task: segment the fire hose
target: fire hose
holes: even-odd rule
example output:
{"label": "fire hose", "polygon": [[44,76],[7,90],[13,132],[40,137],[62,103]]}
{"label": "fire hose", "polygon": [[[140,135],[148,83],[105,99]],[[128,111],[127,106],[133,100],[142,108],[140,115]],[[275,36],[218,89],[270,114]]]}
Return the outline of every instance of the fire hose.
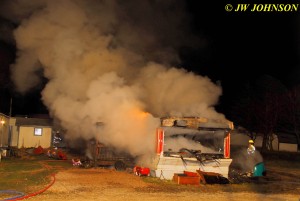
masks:
{"label": "fire hose", "polygon": [[2,190],[1,189],[0,194],[11,194],[16,195],[16,196],[5,199],[2,200],[4,201],[9,200],[13,200],[17,198],[23,197],[25,194],[22,192],[17,191],[13,190]]}
{"label": "fire hose", "polygon": [[53,180],[49,185],[42,189],[36,192],[26,195],[23,195],[25,194],[20,192],[7,190],[1,191],[0,192],[7,193],[11,194],[15,192],[15,194],[20,194],[22,195],[11,197],[12,198],[7,198],[2,201],[15,200],[21,200],[29,198],[37,195],[42,193],[48,189],[54,184],[56,180],[55,178],[55,174],[52,174]]}
{"label": "fire hose", "polygon": [[[0,193],[15,194],[19,194],[19,195],[8,198],[7,198],[0,201],[17,200],[21,200],[29,198],[35,196],[44,192],[52,186],[55,182],[56,181],[55,174],[51,174],[51,175],[53,179],[51,183],[49,184],[44,188],[36,192],[29,194],[25,195],[24,193],[16,191],[10,190],[6,190],[0,191]],[[44,165],[49,171],[50,167],[45,164]]]}

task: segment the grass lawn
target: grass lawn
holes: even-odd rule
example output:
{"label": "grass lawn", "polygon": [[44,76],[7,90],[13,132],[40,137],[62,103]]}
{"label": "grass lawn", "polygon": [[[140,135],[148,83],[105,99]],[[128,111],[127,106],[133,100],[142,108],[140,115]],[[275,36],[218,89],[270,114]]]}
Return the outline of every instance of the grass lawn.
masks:
{"label": "grass lawn", "polygon": [[[0,183],[0,191],[13,190],[24,193],[25,195],[34,193],[43,189],[49,185],[53,179],[52,175],[60,171],[73,168],[71,160],[51,160],[45,155],[35,156],[29,155],[18,158],[2,158],[0,165],[0,172],[1,176]],[[267,171],[267,178],[269,175],[269,179],[261,183],[247,183],[223,185],[218,184],[214,185],[205,185],[205,188],[201,188],[203,192],[207,192],[211,193],[218,192],[252,192],[272,194],[281,193],[285,193],[300,194],[300,165],[299,154],[281,153],[277,153],[264,153],[264,160]],[[143,177],[141,179],[148,183],[152,183],[153,184],[163,191],[168,191],[172,192],[177,191],[199,191],[199,187],[192,188],[188,186],[178,185],[171,181],[161,180],[159,178]],[[2,193],[0,193],[0,200],[13,196]]]}
{"label": "grass lawn", "polygon": [[[21,158],[2,158],[0,165],[0,172],[1,176],[0,183],[0,191],[12,190],[20,192],[27,194],[35,192],[40,190],[46,187],[50,184],[53,179],[52,175],[60,170],[70,168],[72,167],[72,163],[69,161],[55,160],[51,160],[46,156],[33,156]],[[3,199],[3,197],[9,197],[3,193],[0,193],[0,199]]]}

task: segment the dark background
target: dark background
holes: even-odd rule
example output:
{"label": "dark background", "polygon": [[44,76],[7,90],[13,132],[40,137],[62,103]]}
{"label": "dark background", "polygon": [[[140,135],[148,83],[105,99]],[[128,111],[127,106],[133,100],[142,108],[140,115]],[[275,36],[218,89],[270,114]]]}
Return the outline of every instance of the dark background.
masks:
{"label": "dark background", "polygon": [[[178,51],[182,61],[181,66],[200,75],[207,76],[215,82],[220,83],[223,89],[223,94],[216,108],[225,115],[229,114],[232,102],[238,94],[242,93],[244,84],[256,80],[262,76],[269,75],[278,80],[288,87],[292,87],[299,84],[300,69],[299,62],[299,15],[300,11],[291,13],[281,12],[274,12],[270,13],[262,12],[225,12],[225,6],[228,2],[234,5],[245,1],[237,2],[228,1],[208,2],[201,2],[193,0],[187,0],[187,9],[191,17],[191,31],[200,38],[204,39],[205,43],[197,48],[183,47]],[[37,87],[36,89],[25,95],[20,94],[14,91],[14,87],[9,78],[9,65],[14,62],[15,56],[15,44],[2,41],[0,43],[0,65],[1,70],[0,83],[0,112],[5,114],[20,115],[45,114],[48,112],[41,102],[40,90],[43,88],[43,84]],[[4,20],[6,19],[1,19],[1,23],[11,23]]]}
{"label": "dark background", "polygon": [[[202,35],[206,38],[207,42],[206,47],[184,55],[184,63],[190,69],[202,75],[206,75],[214,81],[220,81],[223,88],[223,95],[217,109],[226,114],[230,113],[230,106],[236,97],[243,92],[246,83],[252,82],[263,77],[270,76],[279,81],[288,88],[294,87],[299,84],[300,71],[299,60],[299,21],[299,15],[300,11],[296,12],[284,13],[280,12],[229,12],[225,11],[225,6],[228,2],[235,6],[239,3],[248,3],[244,1],[222,1],[225,3],[206,2],[204,5],[194,1],[188,1],[190,6],[189,9],[193,16],[194,28],[195,33]],[[252,1],[251,4],[256,3]]]}

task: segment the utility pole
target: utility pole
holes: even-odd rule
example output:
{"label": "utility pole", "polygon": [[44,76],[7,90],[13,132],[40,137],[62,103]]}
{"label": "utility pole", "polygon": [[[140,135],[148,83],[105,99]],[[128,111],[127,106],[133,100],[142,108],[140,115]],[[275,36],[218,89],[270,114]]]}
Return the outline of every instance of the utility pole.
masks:
{"label": "utility pole", "polygon": [[12,96],[10,99],[10,104],[9,117],[13,116],[12,115]]}
{"label": "utility pole", "polygon": [[3,128],[5,121],[3,119],[2,117],[0,122],[1,124],[1,147],[3,147],[3,136],[4,138],[3,132]]}

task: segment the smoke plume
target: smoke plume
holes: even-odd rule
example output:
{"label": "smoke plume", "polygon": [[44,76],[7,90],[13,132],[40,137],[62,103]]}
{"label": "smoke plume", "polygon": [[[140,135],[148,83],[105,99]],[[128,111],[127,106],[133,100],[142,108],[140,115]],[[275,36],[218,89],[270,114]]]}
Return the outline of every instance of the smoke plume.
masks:
{"label": "smoke plume", "polygon": [[180,60],[176,51],[183,45],[199,44],[199,40],[188,33],[189,18],[185,13],[185,7],[183,1],[166,0],[162,1],[144,1],[132,0],[128,1],[108,0],[64,0],[60,1],[46,0],[14,0],[16,1],[2,1],[1,12],[3,16],[20,25],[14,31],[14,36],[18,50],[16,62],[12,66],[12,78],[16,87],[20,92],[25,93],[40,83],[41,79],[39,72],[43,71],[43,75],[48,81],[42,93],[42,99],[53,118],[57,118],[67,131],[67,138],[72,139],[80,138],[89,139],[94,137],[104,143],[127,151],[133,155],[139,155],[150,152],[154,153],[154,138],[155,130],[160,124],[160,116],[201,116],[211,118],[224,118],[223,114],[218,114],[213,108],[222,92],[221,88],[213,83],[209,78],[194,74],[179,67]]}
{"label": "smoke plume", "polygon": [[188,147],[188,149],[193,150],[198,150],[204,153],[217,153],[213,149],[206,147],[195,141],[191,139],[186,138],[182,136],[175,138],[165,138],[165,142],[164,140],[165,146],[165,151],[170,150],[175,152],[179,152],[182,148]]}

